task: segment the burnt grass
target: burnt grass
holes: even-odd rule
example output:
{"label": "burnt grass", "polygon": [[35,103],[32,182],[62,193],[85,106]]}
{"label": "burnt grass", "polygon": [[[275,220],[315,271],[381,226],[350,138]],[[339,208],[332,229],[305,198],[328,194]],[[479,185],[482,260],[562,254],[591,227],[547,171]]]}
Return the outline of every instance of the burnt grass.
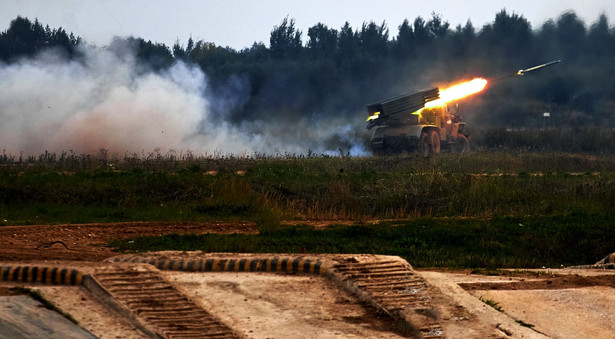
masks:
{"label": "burnt grass", "polygon": [[[188,250],[239,252],[338,253],[367,253],[400,255],[417,267],[447,266],[460,267],[558,267],[565,265],[593,263],[614,250],[615,155],[515,152],[477,152],[460,155],[444,154],[427,158],[414,154],[383,157],[357,157],[289,154],[272,157],[257,154],[249,157],[220,156],[202,157],[171,152],[163,154],[112,156],[102,151],[98,156],[48,153],[25,159],[5,155],[0,158],[0,225],[13,225],[136,221],[194,222],[205,221],[255,221],[261,232],[257,235],[236,235],[170,236],[110,242],[119,251]],[[329,220],[333,224],[323,230],[300,225],[303,220]],[[354,221],[351,226],[335,225],[335,220]],[[291,221],[299,226],[283,226],[282,221]]]}

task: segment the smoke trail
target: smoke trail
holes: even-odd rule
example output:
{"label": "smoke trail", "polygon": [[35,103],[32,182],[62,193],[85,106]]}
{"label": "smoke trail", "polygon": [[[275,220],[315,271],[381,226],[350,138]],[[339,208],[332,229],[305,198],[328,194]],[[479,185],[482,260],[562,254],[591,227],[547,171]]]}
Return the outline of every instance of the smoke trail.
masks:
{"label": "smoke trail", "polygon": [[[310,149],[315,152],[337,152],[337,145],[326,145],[335,137],[349,148],[356,142],[347,121],[334,122],[340,129],[332,131],[330,121],[312,125],[309,121],[294,122],[292,126],[272,125],[263,121],[244,121],[237,125],[227,120],[225,116],[213,117],[210,108],[211,103],[220,103],[216,98],[207,99],[205,94],[207,80],[205,74],[197,67],[178,62],[162,73],[142,71],[129,50],[122,52],[82,47],[84,57],[77,61],[66,61],[49,50],[33,59],[26,59],[11,65],[0,65],[0,148],[14,154],[21,152],[36,155],[45,151],[58,152],[71,150],[77,153],[94,154],[103,148],[115,153],[147,153],[157,149],[189,150],[198,154],[227,153],[305,153]],[[228,107],[244,104],[247,83],[232,86],[230,91],[241,92],[236,98],[229,96],[222,98]],[[352,154],[360,154],[365,151],[355,146]]]}

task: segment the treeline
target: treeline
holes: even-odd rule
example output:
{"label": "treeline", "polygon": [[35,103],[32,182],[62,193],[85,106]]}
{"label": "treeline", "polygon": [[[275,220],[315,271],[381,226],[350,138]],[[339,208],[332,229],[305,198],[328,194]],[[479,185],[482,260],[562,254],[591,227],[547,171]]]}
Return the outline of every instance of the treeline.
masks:
{"label": "treeline", "polygon": [[31,57],[43,50],[51,48],[55,48],[69,57],[73,57],[76,51],[77,46],[81,40],[79,37],[75,37],[72,33],[68,34],[63,28],[51,29],[48,25],[44,27],[37,19],[33,22],[25,18],[18,17],[11,22],[10,28],[0,34],[0,61],[9,62],[13,62],[22,57]]}
{"label": "treeline", "polygon": [[[304,32],[296,28],[294,19],[286,18],[270,32],[269,46],[257,41],[251,47],[238,50],[208,42],[189,39],[185,45],[178,41],[172,47],[138,38],[117,39],[110,45],[128,43],[136,52],[139,62],[156,70],[164,69],[179,60],[198,65],[208,75],[208,93],[214,113],[235,124],[256,121],[267,123],[290,123],[299,119],[318,121],[329,119],[346,119],[355,127],[361,125],[367,104],[395,95],[436,85],[444,85],[478,76],[492,80],[484,93],[461,103],[465,119],[477,125],[520,128],[541,127],[543,112],[551,112],[553,127],[581,126],[598,127],[615,126],[615,32],[604,14],[589,26],[573,12],[568,12],[535,28],[521,15],[503,10],[496,14],[493,22],[476,29],[471,22],[453,27],[436,13],[428,20],[418,17],[412,21],[406,20],[393,29],[386,23],[365,22],[357,29],[347,23],[337,30],[319,22]],[[8,63],[50,47],[60,48],[72,59],[78,56],[77,45],[81,39],[60,29],[54,30],[23,18],[16,18],[7,31],[0,33],[0,59]],[[517,70],[558,59],[564,60],[562,64],[520,77],[513,76]]]}

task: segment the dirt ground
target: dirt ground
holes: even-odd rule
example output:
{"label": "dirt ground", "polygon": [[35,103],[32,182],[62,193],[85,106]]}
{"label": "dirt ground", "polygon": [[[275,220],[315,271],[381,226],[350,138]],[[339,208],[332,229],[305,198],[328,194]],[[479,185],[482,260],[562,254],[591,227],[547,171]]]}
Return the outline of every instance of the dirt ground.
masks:
{"label": "dirt ground", "polygon": [[[452,286],[458,289],[455,298],[475,297],[473,301],[464,303],[473,313],[479,315],[479,318],[492,318],[497,322],[508,320],[532,330],[534,335],[541,337],[562,338],[615,338],[615,297],[613,293],[615,285],[615,270],[543,269],[545,270],[511,271],[501,276],[490,276],[471,274],[467,272],[437,272],[432,270],[420,272],[428,281],[442,289]],[[484,313],[486,309],[494,310],[500,308],[497,312]],[[460,291],[465,289],[467,295]]]}
{"label": "dirt ground", "polygon": [[528,290],[500,290],[472,291],[471,294],[478,298],[496,301],[504,313],[530,326],[535,330],[556,338],[613,338],[615,331],[615,316],[614,312],[615,298],[612,287],[588,287],[550,290],[546,289]]}
{"label": "dirt ground", "polygon": [[132,238],[140,236],[156,236],[174,233],[183,234],[200,234],[211,233],[230,234],[235,233],[254,234],[258,232],[254,223],[229,223],[223,222],[201,223],[180,223],[134,222],[127,223],[88,224],[84,225],[44,225],[10,226],[0,227],[0,257],[0,261],[70,260],[77,261],[99,261],[118,254],[105,245],[110,239],[119,239]]}
{"label": "dirt ground", "polygon": [[[615,337],[615,300],[612,293],[615,283],[615,270],[548,270],[516,271],[499,276],[472,274],[468,271],[422,270],[416,271],[436,289],[465,311],[468,316],[461,317],[455,314],[442,322],[448,337],[476,337],[467,329],[468,321],[486,324],[482,327],[497,329],[488,337],[537,338],[582,338]],[[215,273],[195,274],[176,272],[164,272],[168,279],[193,300],[217,314],[220,319],[237,327],[242,335],[249,338],[271,338],[295,336],[294,328],[298,326],[310,337],[351,337],[396,338],[405,334],[393,331],[391,322],[367,308],[323,278],[304,276],[280,276],[264,274]],[[143,235],[225,233],[257,233],[256,225],[249,223],[112,223],[114,224],[8,226],[0,228],[0,265],[15,263],[73,266],[87,273],[91,268],[101,265],[104,259],[118,255],[105,245],[108,240],[116,238],[129,238]],[[104,309],[88,291],[78,287],[31,285],[46,298],[77,319],[84,328],[100,338],[137,338],[145,336],[112,312]],[[9,287],[29,284],[0,283],[0,297],[20,294]],[[483,301],[495,302],[501,307],[500,313]]]}

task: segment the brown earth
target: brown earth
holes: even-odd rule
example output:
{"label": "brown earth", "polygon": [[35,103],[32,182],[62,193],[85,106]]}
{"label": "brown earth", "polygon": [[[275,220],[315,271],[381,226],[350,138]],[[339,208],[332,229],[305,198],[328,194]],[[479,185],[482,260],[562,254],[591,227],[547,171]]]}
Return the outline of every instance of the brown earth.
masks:
{"label": "brown earth", "polygon": [[597,286],[602,286],[615,287],[615,275],[584,276],[576,274],[571,274],[567,275],[559,275],[547,276],[541,279],[532,278],[527,280],[521,276],[519,280],[511,281],[464,283],[459,283],[459,286],[468,291],[479,290],[547,290],[566,289]]}
{"label": "brown earth", "polygon": [[255,224],[247,222],[175,223],[147,222],[131,222],[127,223],[43,225],[13,226],[0,227],[0,261],[70,260],[75,261],[99,261],[117,254],[110,248],[105,246],[110,239],[120,239],[133,238],[141,236],[157,236],[175,233],[180,234],[204,234],[209,233],[230,234],[235,233],[254,234],[258,233]]}
{"label": "brown earth", "polygon": [[25,294],[25,292],[21,290],[16,289],[5,286],[0,286],[0,296],[7,296],[20,295]]}

